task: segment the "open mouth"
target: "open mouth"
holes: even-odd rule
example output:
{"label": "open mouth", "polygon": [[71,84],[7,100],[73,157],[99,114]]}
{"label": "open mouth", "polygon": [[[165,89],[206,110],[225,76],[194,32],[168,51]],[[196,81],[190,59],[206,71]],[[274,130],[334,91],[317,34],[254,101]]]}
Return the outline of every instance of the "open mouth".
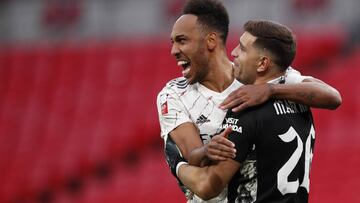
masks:
{"label": "open mouth", "polygon": [[187,78],[189,76],[190,68],[191,70],[190,62],[188,61],[178,61],[178,66],[181,66],[183,69],[182,73],[185,78]]}

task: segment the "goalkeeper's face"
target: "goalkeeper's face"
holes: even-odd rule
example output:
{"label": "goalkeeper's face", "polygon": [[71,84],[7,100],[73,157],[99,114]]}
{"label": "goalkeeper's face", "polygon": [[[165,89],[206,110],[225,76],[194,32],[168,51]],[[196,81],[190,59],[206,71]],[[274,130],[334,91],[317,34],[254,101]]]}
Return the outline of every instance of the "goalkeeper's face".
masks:
{"label": "goalkeeper's face", "polygon": [[234,59],[234,75],[238,80],[244,84],[252,84],[256,81],[258,74],[264,74],[261,68],[264,63],[262,62],[263,56],[262,51],[257,48],[254,44],[256,40],[256,37],[245,31],[240,38],[239,43],[234,49],[231,53]]}
{"label": "goalkeeper's face", "polygon": [[182,16],[175,22],[171,35],[172,48],[171,49],[171,54],[176,58],[178,66],[182,67],[182,74],[187,80],[190,85],[196,82],[202,82],[207,75],[208,71],[209,59],[208,61],[209,55],[206,46],[204,35],[202,31],[201,27],[197,22],[197,18],[195,15],[191,15],[187,14]]}

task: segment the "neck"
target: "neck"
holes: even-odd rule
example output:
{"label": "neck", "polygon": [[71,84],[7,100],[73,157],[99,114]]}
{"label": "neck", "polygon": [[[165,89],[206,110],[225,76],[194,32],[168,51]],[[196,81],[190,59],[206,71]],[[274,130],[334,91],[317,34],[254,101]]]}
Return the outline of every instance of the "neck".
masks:
{"label": "neck", "polygon": [[210,58],[212,59],[209,64],[209,71],[206,77],[201,83],[203,85],[209,89],[210,89],[217,92],[221,92],[223,91],[231,85],[234,80],[233,69],[232,64],[228,58],[226,54],[225,50],[218,53],[214,53]]}
{"label": "neck", "polygon": [[262,74],[258,74],[258,76],[255,82],[253,83],[256,84],[264,84],[272,80],[282,76],[285,75],[285,71],[280,71],[276,68],[272,68],[272,69],[268,71],[270,72],[266,72]]}

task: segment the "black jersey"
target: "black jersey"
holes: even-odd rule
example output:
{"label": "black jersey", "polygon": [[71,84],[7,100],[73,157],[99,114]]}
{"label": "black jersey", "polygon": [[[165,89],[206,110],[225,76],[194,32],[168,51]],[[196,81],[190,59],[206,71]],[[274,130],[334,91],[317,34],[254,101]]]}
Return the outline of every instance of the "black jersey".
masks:
{"label": "black jersey", "polygon": [[264,103],[263,105],[248,109],[238,113],[228,112],[223,124],[224,128],[231,126],[233,131],[228,138],[235,143],[237,152],[235,160],[241,163],[241,168],[228,185],[228,198],[229,202],[251,203],[254,202],[258,203],[262,202],[271,203],[303,203],[308,202],[309,182],[309,174],[313,151],[315,137],[315,133],[311,111],[308,107],[285,100],[274,100]]}

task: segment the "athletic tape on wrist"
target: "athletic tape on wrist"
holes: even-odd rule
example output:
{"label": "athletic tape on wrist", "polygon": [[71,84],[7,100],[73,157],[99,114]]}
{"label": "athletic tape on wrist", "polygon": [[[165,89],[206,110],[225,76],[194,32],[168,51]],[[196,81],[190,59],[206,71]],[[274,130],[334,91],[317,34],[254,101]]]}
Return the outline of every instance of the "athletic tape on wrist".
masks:
{"label": "athletic tape on wrist", "polygon": [[188,164],[187,162],[181,161],[183,162],[179,162],[176,167],[176,175],[178,178],[178,171],[181,165]]}

